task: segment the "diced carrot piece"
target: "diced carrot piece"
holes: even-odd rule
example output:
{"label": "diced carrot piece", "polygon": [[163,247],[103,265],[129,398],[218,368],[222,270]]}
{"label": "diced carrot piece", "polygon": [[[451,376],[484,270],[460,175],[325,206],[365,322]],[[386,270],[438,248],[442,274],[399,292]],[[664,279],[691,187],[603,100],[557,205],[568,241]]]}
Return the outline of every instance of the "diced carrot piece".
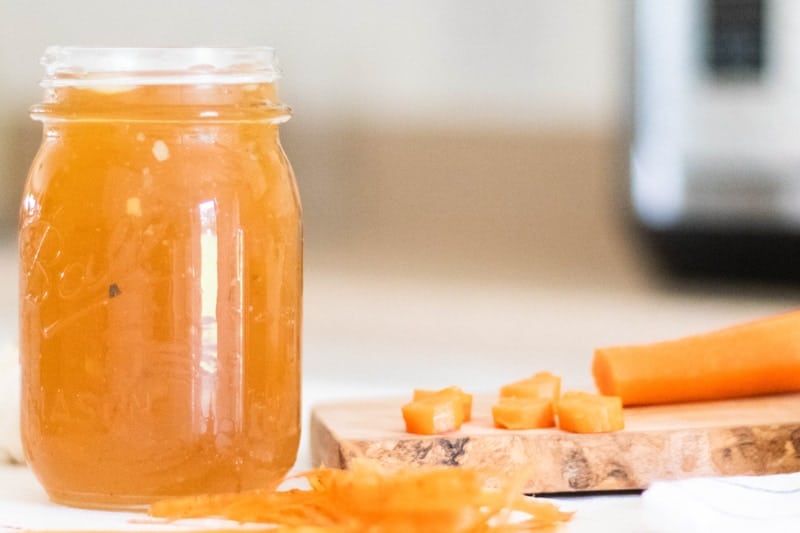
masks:
{"label": "diced carrot piece", "polygon": [[471,419],[473,396],[470,394],[463,391],[460,387],[455,386],[452,386],[437,390],[415,389],[413,393],[413,400],[418,400],[440,395],[452,395],[459,398],[463,406],[464,422],[470,421]]}
{"label": "diced carrot piece", "polygon": [[406,425],[406,429],[409,433],[430,435],[445,433],[459,429],[464,421],[464,412],[462,400],[454,395],[436,395],[426,398],[412,401],[402,406],[402,414]]}
{"label": "diced carrot piece", "polygon": [[498,403],[491,408],[495,427],[510,429],[528,429],[553,427],[555,423],[553,401],[548,398],[522,397],[501,397]]}
{"label": "diced carrot piece", "polygon": [[540,372],[528,378],[505,385],[500,390],[500,397],[522,397],[549,398],[554,402],[558,400],[560,394],[561,382],[561,378],[548,372]]}
{"label": "diced carrot piece", "polygon": [[568,392],[562,395],[558,403],[558,427],[563,430],[576,433],[598,433],[616,431],[624,428],[624,418],[621,398],[614,396],[606,396],[581,392]]}
{"label": "diced carrot piece", "polygon": [[657,343],[596,349],[591,370],[600,393],[621,396],[624,405],[653,404],[693,401],[714,400],[800,390],[800,310],[797,310],[709,332]]}

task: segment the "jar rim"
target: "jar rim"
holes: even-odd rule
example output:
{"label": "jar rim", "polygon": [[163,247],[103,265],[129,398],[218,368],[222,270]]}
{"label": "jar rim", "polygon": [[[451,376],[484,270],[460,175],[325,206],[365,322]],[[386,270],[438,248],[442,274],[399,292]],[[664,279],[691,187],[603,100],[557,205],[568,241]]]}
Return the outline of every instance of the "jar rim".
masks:
{"label": "jar rim", "polygon": [[262,46],[238,47],[105,47],[49,46],[40,60],[46,72],[40,83],[43,88],[148,85],[226,84],[267,83],[276,81],[281,77],[274,48]]}

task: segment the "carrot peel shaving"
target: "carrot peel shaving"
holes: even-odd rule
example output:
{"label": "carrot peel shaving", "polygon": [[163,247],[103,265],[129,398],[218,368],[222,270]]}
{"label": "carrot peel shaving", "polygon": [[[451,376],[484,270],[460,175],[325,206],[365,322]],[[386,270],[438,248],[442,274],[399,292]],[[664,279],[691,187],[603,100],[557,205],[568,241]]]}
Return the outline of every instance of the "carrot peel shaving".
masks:
{"label": "carrot peel shaving", "polygon": [[275,525],[280,532],[351,533],[367,531],[371,533],[389,533],[426,530],[453,533],[507,533],[540,530],[568,520],[573,516],[551,503],[523,495],[522,489],[529,475],[524,469],[509,478],[498,480],[496,475],[465,467],[412,467],[390,468],[366,461],[356,461],[349,471],[322,467],[296,475],[307,480],[309,488],[284,491],[250,491],[236,494],[191,496],[157,502],[150,507],[151,516],[172,519],[206,517],[219,517],[242,522]]}

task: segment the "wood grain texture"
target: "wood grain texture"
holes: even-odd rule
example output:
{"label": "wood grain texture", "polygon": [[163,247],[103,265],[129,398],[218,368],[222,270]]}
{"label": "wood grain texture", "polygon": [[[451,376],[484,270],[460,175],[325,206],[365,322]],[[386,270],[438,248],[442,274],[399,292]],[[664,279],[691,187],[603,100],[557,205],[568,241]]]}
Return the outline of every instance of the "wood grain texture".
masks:
{"label": "wood grain texture", "polygon": [[319,405],[312,409],[310,434],[313,465],[347,468],[355,458],[371,458],[390,464],[489,466],[504,473],[510,473],[524,467],[533,469],[525,491],[536,493],[644,489],[654,480],[675,479],[699,476],[764,474],[800,471],[800,393],[714,402],[690,403],[677,405],[625,408],[625,430],[603,434],[573,434],[554,429],[514,431],[497,429],[492,426],[490,408],[495,396],[476,396],[472,420],[455,433],[435,436],[421,436],[405,433],[400,409],[404,399],[363,400]]}

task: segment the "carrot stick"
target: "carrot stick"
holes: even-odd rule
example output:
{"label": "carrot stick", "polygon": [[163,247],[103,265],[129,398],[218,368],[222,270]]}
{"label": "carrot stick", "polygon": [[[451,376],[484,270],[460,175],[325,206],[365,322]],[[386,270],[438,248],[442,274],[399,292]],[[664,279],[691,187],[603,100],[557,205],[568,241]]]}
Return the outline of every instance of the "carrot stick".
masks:
{"label": "carrot stick", "polygon": [[621,396],[624,405],[671,403],[721,399],[800,390],[800,310],[743,323],[723,329],[666,341],[649,344],[600,348],[595,351],[592,369],[597,388],[603,394]]}

